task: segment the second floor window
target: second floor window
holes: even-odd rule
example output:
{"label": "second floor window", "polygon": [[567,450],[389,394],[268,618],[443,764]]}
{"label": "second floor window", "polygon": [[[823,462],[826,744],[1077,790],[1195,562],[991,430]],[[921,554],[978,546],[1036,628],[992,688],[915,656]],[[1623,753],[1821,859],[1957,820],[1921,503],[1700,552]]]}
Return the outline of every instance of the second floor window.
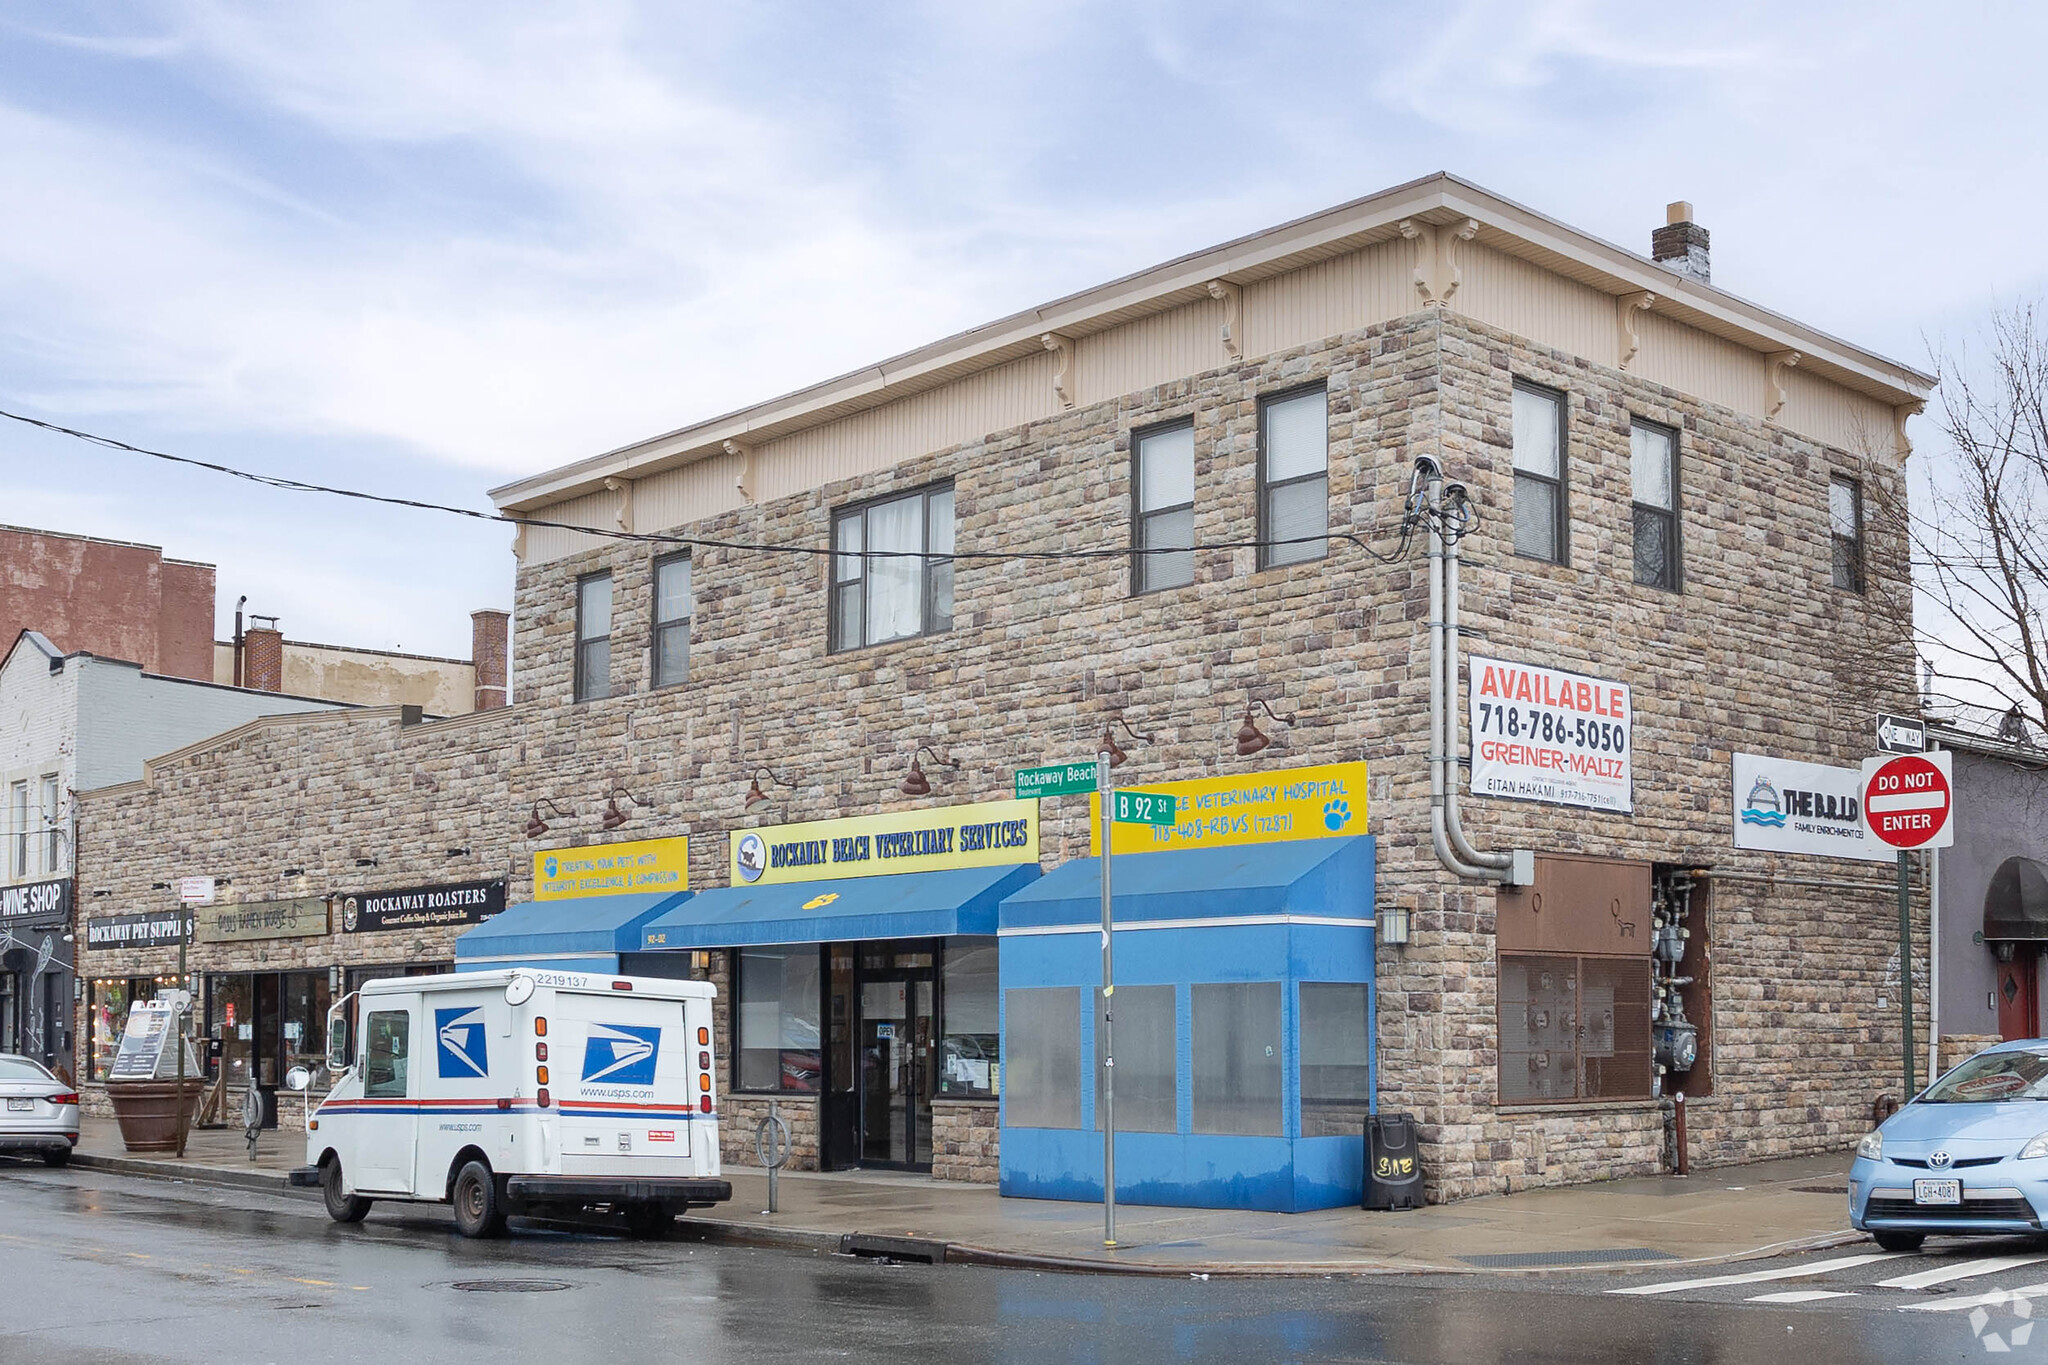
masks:
{"label": "second floor window", "polygon": [[1269,567],[1323,558],[1328,552],[1328,408],[1325,388],[1267,399],[1260,407],[1260,567]]}
{"label": "second floor window", "polygon": [[950,630],[953,613],[954,492],[950,484],[845,509],[836,514],[833,527],[831,649],[842,650]]}
{"label": "second floor window", "polygon": [[693,613],[692,596],[692,563],[686,554],[656,560],[654,568],[654,615],[652,649],[653,686],[658,688],[683,683],[688,677],[690,630]]}
{"label": "second floor window", "polygon": [[1568,547],[1564,465],[1565,443],[1565,404],[1561,393],[1517,383],[1513,390],[1513,533],[1515,553],[1560,564],[1568,562]]}
{"label": "second floor window", "polygon": [[43,872],[55,873],[61,870],[61,830],[58,822],[60,785],[59,776],[45,775],[42,781],[42,806],[41,813],[43,853]]}
{"label": "second floor window", "polygon": [[579,701],[602,699],[610,694],[610,645],[612,606],[612,578],[608,572],[584,577],[578,581],[577,617],[574,674],[574,697]]}
{"label": "second floor window", "polygon": [[1838,476],[1831,478],[1829,492],[1833,583],[1836,588],[1858,593],[1864,591],[1861,488],[1858,480]]}
{"label": "second floor window", "polygon": [[1681,589],[1680,560],[1679,481],[1676,432],[1670,428],[1637,420],[1631,428],[1631,484],[1633,508],[1633,554],[1634,580],[1637,584],[1674,591]]}
{"label": "second floor window", "polygon": [[1194,465],[1194,436],[1192,422],[1134,436],[1135,502],[1133,592],[1144,593],[1192,583],[1194,575],[1193,535]]}
{"label": "second floor window", "polygon": [[29,784],[24,780],[11,784],[9,796],[8,870],[11,877],[20,878],[27,876],[29,836]]}

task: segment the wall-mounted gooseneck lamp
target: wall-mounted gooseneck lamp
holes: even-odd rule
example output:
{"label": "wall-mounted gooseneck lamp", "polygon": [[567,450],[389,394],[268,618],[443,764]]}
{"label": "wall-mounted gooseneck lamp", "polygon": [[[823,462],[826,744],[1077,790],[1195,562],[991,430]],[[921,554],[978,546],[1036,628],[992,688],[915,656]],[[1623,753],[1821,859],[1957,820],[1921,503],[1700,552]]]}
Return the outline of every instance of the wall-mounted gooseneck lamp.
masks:
{"label": "wall-mounted gooseneck lamp", "polygon": [[1097,745],[1097,753],[1108,753],[1110,765],[1113,769],[1122,766],[1129,756],[1118,744],[1114,736],[1114,727],[1121,726],[1127,735],[1136,742],[1150,744],[1154,742],[1154,736],[1141,734],[1135,731],[1119,714],[1106,723]]}
{"label": "wall-mounted gooseneck lamp", "polygon": [[930,755],[936,765],[956,770],[961,766],[958,762],[945,759],[927,745],[921,745],[914,751],[911,767],[899,787],[899,791],[905,796],[920,797],[930,794],[931,786],[920,764],[920,755]]}
{"label": "wall-mounted gooseneck lamp", "polygon": [[1242,723],[1235,736],[1235,751],[1238,757],[1249,757],[1270,746],[1272,740],[1258,729],[1254,721],[1254,709],[1263,709],[1270,720],[1280,724],[1291,726],[1297,722],[1294,714],[1281,715],[1274,712],[1270,706],[1262,700],[1248,699]]}
{"label": "wall-mounted gooseneck lamp", "polygon": [[607,793],[607,802],[601,821],[602,829],[608,832],[623,826],[630,818],[618,804],[618,797],[623,795],[629,804],[636,808],[648,808],[653,804],[642,800],[621,785],[614,784]]}
{"label": "wall-mounted gooseneck lamp", "polygon": [[765,776],[769,779],[771,785],[794,790],[798,784],[795,780],[786,780],[778,775],[770,768],[764,766],[755,771],[744,801],[744,807],[749,810],[760,804],[776,799],[768,794],[761,786],[761,778]]}
{"label": "wall-mounted gooseneck lamp", "polygon": [[565,813],[554,802],[544,798],[533,803],[529,819],[524,828],[524,838],[531,840],[541,838],[549,832],[550,825],[542,818],[541,810],[544,805],[555,818],[567,818]]}

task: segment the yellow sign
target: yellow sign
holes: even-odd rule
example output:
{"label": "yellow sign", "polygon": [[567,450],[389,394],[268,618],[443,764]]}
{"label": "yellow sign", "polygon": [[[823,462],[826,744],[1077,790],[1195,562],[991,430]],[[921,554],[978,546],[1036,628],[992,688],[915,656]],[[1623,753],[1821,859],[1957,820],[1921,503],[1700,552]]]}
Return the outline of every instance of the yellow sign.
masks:
{"label": "yellow sign", "polygon": [[[1354,762],[1172,782],[1129,779],[1132,788],[1176,798],[1177,820],[1171,827],[1121,823],[1114,826],[1113,851],[1117,854],[1262,843],[1363,834],[1367,828],[1367,764]],[[1091,854],[1100,854],[1100,796],[1090,795]]]}
{"label": "yellow sign", "polygon": [[614,894],[679,891],[688,889],[687,836],[538,851],[534,855],[534,899],[543,900]]}
{"label": "yellow sign", "polygon": [[775,826],[736,833],[731,840],[731,885],[744,886],[1036,862],[1039,857],[1038,801],[1005,800],[992,802]]}

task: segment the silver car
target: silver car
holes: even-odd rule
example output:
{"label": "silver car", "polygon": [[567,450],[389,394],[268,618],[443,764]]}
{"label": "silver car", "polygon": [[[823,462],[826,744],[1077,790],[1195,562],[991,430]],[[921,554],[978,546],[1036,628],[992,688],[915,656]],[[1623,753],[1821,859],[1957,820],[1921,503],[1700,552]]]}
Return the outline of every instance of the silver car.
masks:
{"label": "silver car", "polygon": [[80,1124],[79,1097],[75,1090],[33,1059],[15,1054],[0,1053],[0,1153],[39,1153],[48,1166],[65,1166],[78,1140]]}

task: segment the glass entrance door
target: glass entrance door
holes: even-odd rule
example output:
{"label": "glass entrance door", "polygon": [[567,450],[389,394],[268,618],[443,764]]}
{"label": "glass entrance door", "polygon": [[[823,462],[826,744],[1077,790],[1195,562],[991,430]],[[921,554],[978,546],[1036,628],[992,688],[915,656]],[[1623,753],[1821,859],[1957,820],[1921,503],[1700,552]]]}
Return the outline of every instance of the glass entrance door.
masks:
{"label": "glass entrance door", "polygon": [[859,990],[858,1042],[862,1164],[927,1169],[931,1162],[931,1105],[936,1082],[935,1047],[935,964],[933,952],[895,951],[887,944],[871,946],[864,952]]}

